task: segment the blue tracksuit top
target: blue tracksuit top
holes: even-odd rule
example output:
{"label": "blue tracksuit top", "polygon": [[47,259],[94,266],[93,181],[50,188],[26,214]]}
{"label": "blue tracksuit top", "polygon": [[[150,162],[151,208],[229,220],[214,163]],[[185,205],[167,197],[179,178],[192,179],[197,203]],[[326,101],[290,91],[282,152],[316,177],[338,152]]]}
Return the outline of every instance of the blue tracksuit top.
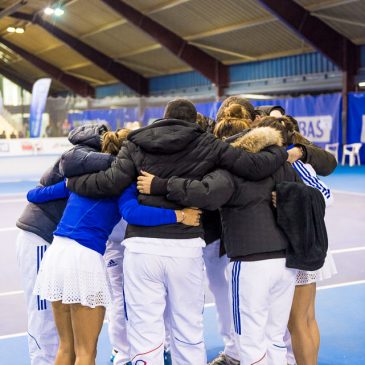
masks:
{"label": "blue tracksuit top", "polygon": [[44,187],[40,187],[30,190],[27,195],[28,201],[35,203],[42,203],[47,201],[65,198],[69,197],[66,208],[54,234],[56,236],[67,237],[76,241],[80,244],[97,252],[103,255],[105,252],[107,239],[114,227],[119,221],[121,217],[130,224],[146,226],[153,226],[176,223],[176,216],[174,210],[145,206],[138,203],[138,192],[135,184],[130,185],[118,198],[93,199],[81,196],[75,193],[71,193],[66,187],[65,180],[55,185]]}

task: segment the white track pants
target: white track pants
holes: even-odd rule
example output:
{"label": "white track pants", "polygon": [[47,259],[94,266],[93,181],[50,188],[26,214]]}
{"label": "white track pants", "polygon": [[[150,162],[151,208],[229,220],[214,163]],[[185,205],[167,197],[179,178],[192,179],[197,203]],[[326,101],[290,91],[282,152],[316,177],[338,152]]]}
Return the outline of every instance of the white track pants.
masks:
{"label": "white track pants", "polygon": [[21,274],[27,307],[28,321],[28,340],[29,352],[32,365],[49,365],[53,364],[58,348],[58,336],[53,317],[51,303],[45,300],[40,300],[39,296],[32,295],[39,266],[45,252],[49,245],[44,239],[32,233],[21,230],[17,237],[17,259]]}
{"label": "white track pants", "polygon": [[123,267],[124,247],[121,243],[108,240],[106,247],[106,251],[104,256],[111,285],[113,294],[113,302],[108,311],[107,315],[109,321],[108,330],[110,342],[113,348],[118,351],[114,360],[114,365],[123,365],[130,360],[129,353],[129,344],[127,338],[127,333],[125,313],[125,306],[123,288],[124,283],[123,274]]}
{"label": "white track pants", "polygon": [[229,296],[229,285],[227,267],[228,269],[229,260],[226,255],[221,257],[220,256],[220,240],[217,240],[203,248],[203,256],[205,264],[209,288],[213,295],[215,300],[218,319],[218,325],[219,331],[223,339],[225,347],[224,353],[235,359],[238,359],[238,352],[236,348],[235,340]]}
{"label": "white track pants", "polygon": [[165,337],[164,314],[166,303],[169,313],[167,317],[170,322],[170,346],[173,365],[206,365],[207,361],[203,333],[204,283],[203,261],[202,257],[194,258],[171,257],[137,253],[132,253],[127,249],[125,250],[124,265],[125,295],[127,306],[127,316],[128,336],[131,348],[132,365],[163,365],[163,354]]}
{"label": "white track pants", "polygon": [[233,262],[229,264],[231,276],[230,285],[232,296],[233,319],[237,342],[239,349],[241,365],[286,365],[286,346],[284,342],[284,337],[286,330],[293,298],[297,270],[289,269],[285,267],[285,259],[273,259],[251,262]]}

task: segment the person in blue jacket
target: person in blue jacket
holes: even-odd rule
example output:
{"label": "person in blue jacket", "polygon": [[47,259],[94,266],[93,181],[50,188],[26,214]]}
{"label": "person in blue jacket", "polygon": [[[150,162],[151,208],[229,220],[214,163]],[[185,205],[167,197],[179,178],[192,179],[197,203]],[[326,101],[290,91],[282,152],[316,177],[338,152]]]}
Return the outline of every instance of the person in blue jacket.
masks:
{"label": "person in blue jacket", "polygon": [[[122,216],[129,224],[149,226],[168,224],[181,223],[193,226],[199,225],[200,211],[192,209],[185,209],[181,211],[143,206],[138,203],[136,185],[130,185],[119,198],[93,199],[82,197],[67,190],[65,182],[61,182],[55,185],[33,189],[27,195],[28,200],[38,204],[52,200],[68,198],[67,206],[54,234],[54,240],[52,246],[47,250],[40,267],[34,290],[34,294],[51,301],[56,325],[59,336],[59,348],[54,365],[85,364],[95,364],[97,340],[102,326],[106,308],[111,302],[111,292],[105,265],[103,258],[108,237]],[[111,152],[119,150],[121,142],[116,133],[108,132],[103,135],[103,152]]]}
{"label": "person in blue jacket", "polygon": [[[40,263],[45,252],[52,243],[54,231],[61,218],[68,199],[58,199],[58,200],[40,204],[28,203],[16,223],[19,230],[16,241],[16,253],[26,301],[28,322],[27,327],[29,355],[31,365],[46,365],[53,364],[58,348],[58,337],[53,317],[51,304],[37,296],[32,295]],[[100,153],[103,135],[108,129],[104,124],[88,123],[73,129],[68,136],[69,142],[74,146],[56,160],[42,175],[39,182],[40,186],[50,186],[63,180],[65,171],[65,157],[67,157],[70,173],[76,160],[82,161],[82,171],[94,172],[107,169],[110,165],[112,156]],[[95,155],[98,150],[99,154]]]}

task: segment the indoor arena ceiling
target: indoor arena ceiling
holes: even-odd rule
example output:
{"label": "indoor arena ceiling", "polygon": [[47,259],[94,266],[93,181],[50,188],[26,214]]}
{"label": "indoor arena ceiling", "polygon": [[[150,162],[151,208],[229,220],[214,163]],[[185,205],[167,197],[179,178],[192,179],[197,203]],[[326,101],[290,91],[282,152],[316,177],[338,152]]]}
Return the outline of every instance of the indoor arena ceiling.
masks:
{"label": "indoor arena ceiling", "polygon": [[[56,71],[63,75],[68,75],[93,87],[119,82],[117,72],[106,72],[102,65],[104,61],[113,65],[124,65],[126,70],[134,71],[132,78],[138,75],[142,84],[145,78],[187,71],[193,68],[183,61],[149,35],[123,17],[102,0],[80,0],[58,1],[28,0],[25,5],[20,7],[10,16],[0,18],[0,73],[3,68],[30,83],[45,74],[46,67],[38,63],[36,68],[28,55],[29,54],[54,66]],[[226,65],[308,52],[314,49],[290,29],[256,0],[124,0],[124,2],[182,38],[190,44]],[[365,0],[296,0],[296,2],[336,31],[357,45],[365,43]],[[34,20],[38,16],[74,38],[68,41],[58,37]],[[45,15],[43,11],[46,6],[62,5],[65,14],[58,17]],[[80,52],[79,46],[69,46],[76,39],[98,51],[98,56],[87,50]],[[4,9],[20,2],[15,0],[0,0],[0,8]],[[55,82],[54,91],[67,89],[64,82]],[[23,34],[6,31],[10,27],[26,29]],[[28,53],[22,54],[13,50],[12,44]],[[104,56],[96,63],[95,58]]]}

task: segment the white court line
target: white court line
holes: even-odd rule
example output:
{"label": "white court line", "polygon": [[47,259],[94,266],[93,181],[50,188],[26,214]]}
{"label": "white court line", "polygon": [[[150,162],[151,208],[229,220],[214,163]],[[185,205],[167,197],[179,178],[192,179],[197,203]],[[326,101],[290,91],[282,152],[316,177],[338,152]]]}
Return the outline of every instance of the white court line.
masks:
{"label": "white court line", "polygon": [[[365,280],[360,280],[358,281],[348,282],[324,286],[317,288],[317,290],[323,290],[336,288],[350,286],[365,284]],[[22,333],[18,333],[7,335],[0,336],[0,340],[25,336],[28,334],[25,332]],[[203,306],[206,308],[214,307],[216,303],[208,303]],[[104,323],[106,322],[105,320]]]}
{"label": "white court line", "polygon": [[0,228],[0,233],[3,232],[13,231],[18,230],[18,228],[14,226],[15,227],[10,227]]}
{"label": "white court line", "polygon": [[332,190],[333,193],[347,194],[348,195],[361,196],[365,197],[365,193],[355,192],[348,191],[338,190]]}
{"label": "white court line", "polygon": [[365,251],[365,246],[358,246],[360,247],[356,247],[341,249],[331,250],[331,253],[334,254],[346,253],[353,252],[361,251]]}
{"label": "white court line", "polygon": [[23,294],[25,292],[22,290],[18,290],[20,291],[13,291],[0,293],[0,297],[15,295]]}
{"label": "white court line", "polygon": [[347,282],[335,284],[324,286],[318,287],[317,290],[323,290],[337,288],[349,286],[360,285],[365,284],[365,280],[359,280],[357,281]]}
{"label": "white court line", "polygon": [[28,200],[25,198],[21,198],[17,199],[14,199],[0,200],[0,204],[9,203],[16,203],[21,202],[25,202]]}
{"label": "white court line", "polygon": [[27,334],[27,332],[23,332],[21,333],[16,333],[8,335],[0,336],[0,340],[4,339],[8,339],[13,338],[26,336]]}
{"label": "white court line", "polygon": [[[0,194],[0,200],[1,198],[12,197],[17,197],[24,196],[26,195],[26,191],[24,192],[10,193],[6,193]],[[1,182],[0,184],[1,186]]]}

